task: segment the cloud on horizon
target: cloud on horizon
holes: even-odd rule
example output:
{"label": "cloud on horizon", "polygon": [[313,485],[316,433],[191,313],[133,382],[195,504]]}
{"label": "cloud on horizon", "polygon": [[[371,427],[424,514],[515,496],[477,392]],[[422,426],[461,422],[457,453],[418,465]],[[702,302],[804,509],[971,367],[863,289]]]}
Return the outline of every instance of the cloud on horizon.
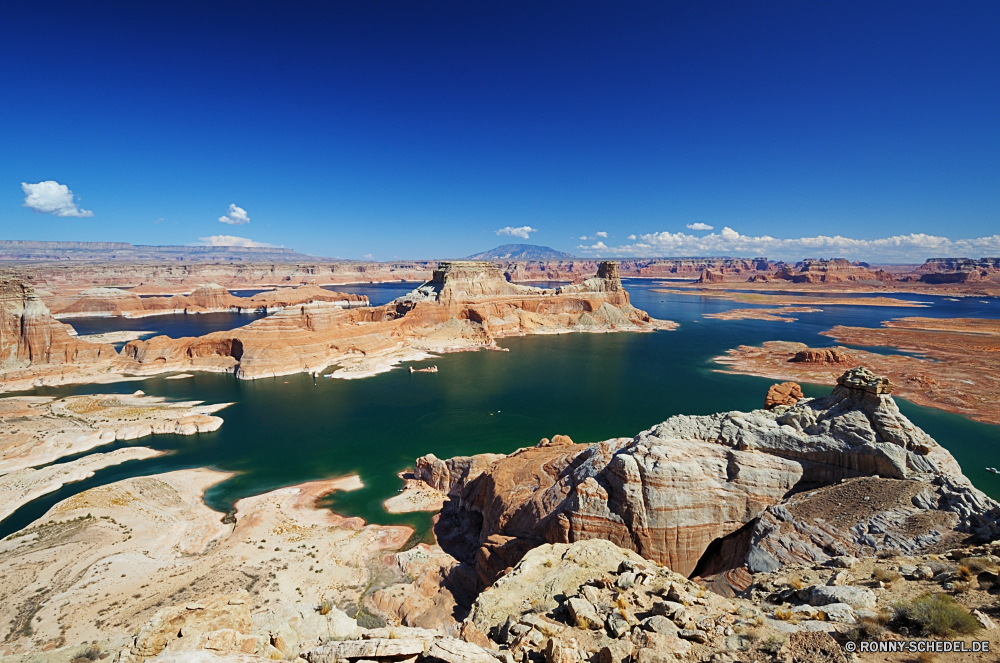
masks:
{"label": "cloud on horizon", "polygon": [[74,194],[67,186],[51,180],[37,183],[30,183],[22,182],[21,187],[25,195],[23,206],[32,209],[36,212],[52,214],[59,217],[93,217],[93,211],[79,209],[74,200]]}
{"label": "cloud on horizon", "polygon": [[603,242],[575,247],[584,253],[598,257],[709,256],[760,257],[789,261],[796,261],[806,258],[843,258],[888,263],[921,263],[930,257],[964,257],[977,258],[987,255],[1000,255],[1000,235],[968,239],[951,240],[945,237],[916,233],[869,240],[838,236],[820,236],[783,239],[766,236],[744,236],[727,226],[719,232],[700,237],[680,232],[663,232],[629,236],[635,243],[612,247],[606,246]]}
{"label": "cloud on horizon", "polygon": [[529,234],[533,232],[538,232],[538,230],[526,225],[521,227],[505,227],[496,231],[495,234],[499,236],[512,236],[527,240],[529,238]]}
{"label": "cloud on horizon", "polygon": [[242,208],[234,204],[229,204],[228,214],[218,218],[219,222],[231,225],[242,225],[250,223],[250,219],[245,209]]}
{"label": "cloud on horizon", "polygon": [[687,223],[686,228],[693,230],[700,231],[713,230],[714,228],[713,226],[699,222],[688,224]]}
{"label": "cloud on horizon", "polygon": [[274,247],[275,245],[267,243],[257,242],[247,238],[228,235],[215,235],[207,237],[200,237],[199,240],[208,246],[219,247],[231,246],[240,247]]}

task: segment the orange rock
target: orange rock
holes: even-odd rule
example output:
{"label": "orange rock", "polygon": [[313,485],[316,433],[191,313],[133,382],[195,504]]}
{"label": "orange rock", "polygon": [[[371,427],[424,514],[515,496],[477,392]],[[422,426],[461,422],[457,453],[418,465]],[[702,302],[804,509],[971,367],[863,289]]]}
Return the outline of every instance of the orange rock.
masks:
{"label": "orange rock", "polygon": [[784,405],[788,406],[797,404],[798,400],[804,397],[800,385],[794,382],[784,382],[770,386],[765,399],[764,408],[769,410],[780,405]]}

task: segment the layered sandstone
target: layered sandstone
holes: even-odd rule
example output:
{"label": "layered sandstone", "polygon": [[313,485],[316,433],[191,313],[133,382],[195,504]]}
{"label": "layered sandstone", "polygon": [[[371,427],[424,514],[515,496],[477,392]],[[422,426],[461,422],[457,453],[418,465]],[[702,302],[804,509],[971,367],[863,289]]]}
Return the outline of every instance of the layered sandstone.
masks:
{"label": "layered sandstone", "polygon": [[46,306],[30,286],[17,279],[0,279],[0,372],[6,373],[26,368],[31,365],[49,365],[106,362],[118,354],[112,346],[90,343],[74,338],[70,333],[71,327],[55,320]]}
{"label": "layered sandstone", "polygon": [[[782,504],[789,494],[814,489],[854,477],[873,476],[922,482],[935,497],[926,499],[922,508],[956,514],[952,529],[967,535],[992,536],[1000,532],[994,519],[1000,508],[970,485],[951,455],[901,414],[889,394],[889,383],[862,368],[846,372],[830,395],[821,399],[797,399],[794,405],[745,413],[734,412],[700,417],[676,416],[632,439],[621,438],[590,445],[575,444],[563,435],[489,463],[485,470],[456,482],[441,483],[441,463],[434,459],[417,463],[417,476],[450,493],[437,529],[444,548],[476,569],[483,585],[489,585],[531,549],[543,543],[565,543],[594,538],[603,538],[686,575],[692,572],[711,544],[753,522],[769,508]],[[476,466],[464,460],[455,466]]]}
{"label": "layered sandstone", "polygon": [[105,287],[83,290],[77,299],[57,312],[54,317],[64,318],[99,316],[132,317],[178,313],[197,313],[221,311],[256,311],[265,312],[279,310],[289,306],[314,302],[333,302],[346,306],[356,305],[363,306],[368,304],[368,297],[361,295],[335,292],[310,284],[260,293],[248,298],[234,296],[226,288],[214,283],[199,286],[188,295],[175,295],[167,297],[141,297],[133,291]]}
{"label": "layered sandstone", "polygon": [[335,364],[341,365],[334,377],[351,377],[386,370],[401,360],[425,358],[429,353],[494,347],[497,337],[561,331],[636,331],[672,328],[672,324],[653,320],[644,312],[632,307],[614,264],[604,262],[595,277],[574,285],[553,289],[540,289],[508,283],[500,270],[489,263],[444,262],[432,279],[406,296],[381,307],[347,309],[326,301],[286,307],[277,313],[239,329],[214,333],[198,338],[172,339],[161,337],[128,343],[123,350],[119,369],[140,375],[170,370],[200,370],[234,372],[242,380],[301,372],[317,372]]}

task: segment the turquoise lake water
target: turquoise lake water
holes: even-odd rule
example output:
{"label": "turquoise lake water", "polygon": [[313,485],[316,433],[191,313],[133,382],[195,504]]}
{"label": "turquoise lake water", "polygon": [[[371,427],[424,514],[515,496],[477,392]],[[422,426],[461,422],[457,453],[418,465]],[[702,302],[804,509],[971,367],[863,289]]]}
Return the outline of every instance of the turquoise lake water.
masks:
{"label": "turquoise lake water", "polygon": [[[151,395],[235,404],[219,413],[226,421],[218,432],[189,436],[159,435],[127,443],[172,451],[165,457],[109,468],[27,505],[0,524],[0,537],[30,524],[55,503],[84,489],[129,477],[192,467],[210,467],[238,474],[209,490],[208,505],[223,512],[242,497],[305,481],[357,473],[366,485],[363,490],[331,496],[326,503],[339,513],[360,516],[373,523],[408,523],[425,533],[431,523],[428,514],[388,515],[380,504],[403,484],[395,475],[425,453],[443,458],[485,452],[509,452],[555,434],[567,434],[578,442],[593,442],[613,437],[632,436],[675,414],[698,414],[760,408],[771,379],[722,374],[711,359],[740,344],[756,345],[768,340],[802,341],[814,346],[833,346],[833,340],[817,334],[837,324],[873,326],[896,316],[999,317],[1000,302],[903,296],[932,304],[926,308],[884,308],[825,305],[822,313],[798,314],[798,323],[707,320],[703,314],[748,306],[712,298],[654,293],[655,282],[628,280],[633,304],[654,316],[682,323],[675,332],[572,334],[501,339],[510,352],[485,351],[449,354],[413,365],[438,365],[439,373],[410,373],[404,369],[361,380],[332,380],[301,375],[242,382],[230,375],[202,374],[183,380],[148,379],[140,382],[38,389],[33,394],[130,393],[139,388]],[[899,400],[902,411],[954,454],[971,480],[994,498],[1000,498],[1000,478],[982,468],[1000,465],[1000,428]],[[174,335],[204,334],[210,315],[178,315],[134,320],[87,318],[92,330],[139,329],[134,323],[172,319]],[[414,288],[415,284],[353,285],[351,291],[369,295],[375,304]],[[828,387],[805,385],[808,396],[828,394]],[[236,327],[252,319],[238,314],[219,314],[237,316],[228,322]],[[94,450],[106,451],[126,445],[118,443]]]}

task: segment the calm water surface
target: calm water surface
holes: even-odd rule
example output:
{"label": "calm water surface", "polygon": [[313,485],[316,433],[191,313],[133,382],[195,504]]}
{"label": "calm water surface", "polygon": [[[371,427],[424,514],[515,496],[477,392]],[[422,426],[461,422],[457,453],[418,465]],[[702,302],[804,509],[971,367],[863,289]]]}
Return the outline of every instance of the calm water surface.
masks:
{"label": "calm water surface", "polygon": [[[798,314],[798,323],[706,320],[703,314],[748,306],[712,298],[654,293],[650,281],[627,281],[633,303],[656,317],[679,321],[680,328],[674,332],[560,335],[513,338],[500,341],[510,352],[487,351],[449,354],[414,365],[438,365],[439,373],[413,373],[401,369],[367,379],[347,381],[297,376],[241,382],[229,375],[199,374],[184,380],[147,379],[141,382],[40,389],[31,393],[59,396],[84,393],[130,393],[140,388],[152,396],[235,403],[220,413],[226,422],[218,432],[191,436],[156,435],[129,443],[172,451],[170,456],[113,467],[31,503],[0,524],[0,537],[27,525],[60,500],[85,489],[129,477],[191,467],[210,467],[238,474],[213,488],[206,497],[211,507],[225,512],[240,497],[310,480],[358,472],[366,486],[363,490],[331,496],[326,503],[338,512],[381,523],[409,523],[426,533],[431,522],[428,514],[388,515],[380,504],[402,485],[395,474],[429,452],[442,458],[484,452],[508,452],[561,432],[582,443],[635,434],[675,414],[698,414],[759,408],[772,379],[721,374],[711,359],[740,344],[758,344],[767,340],[802,341],[814,346],[833,346],[833,340],[817,334],[836,324],[874,326],[892,317],[998,317],[1000,305],[919,297],[933,303],[925,309],[827,306],[822,313]],[[1000,497],[1000,477],[984,472],[984,466],[1000,465],[1000,428],[899,400],[902,411],[954,454],[973,483],[995,498]],[[415,283],[335,286],[370,296],[373,304],[384,303],[415,287]],[[155,325],[159,320],[180,319],[184,336],[205,333],[213,314],[128,320]],[[92,332],[108,330],[121,319],[96,318]],[[805,385],[808,396],[828,394],[830,388]],[[96,450],[105,451],[125,445],[118,443]]]}

